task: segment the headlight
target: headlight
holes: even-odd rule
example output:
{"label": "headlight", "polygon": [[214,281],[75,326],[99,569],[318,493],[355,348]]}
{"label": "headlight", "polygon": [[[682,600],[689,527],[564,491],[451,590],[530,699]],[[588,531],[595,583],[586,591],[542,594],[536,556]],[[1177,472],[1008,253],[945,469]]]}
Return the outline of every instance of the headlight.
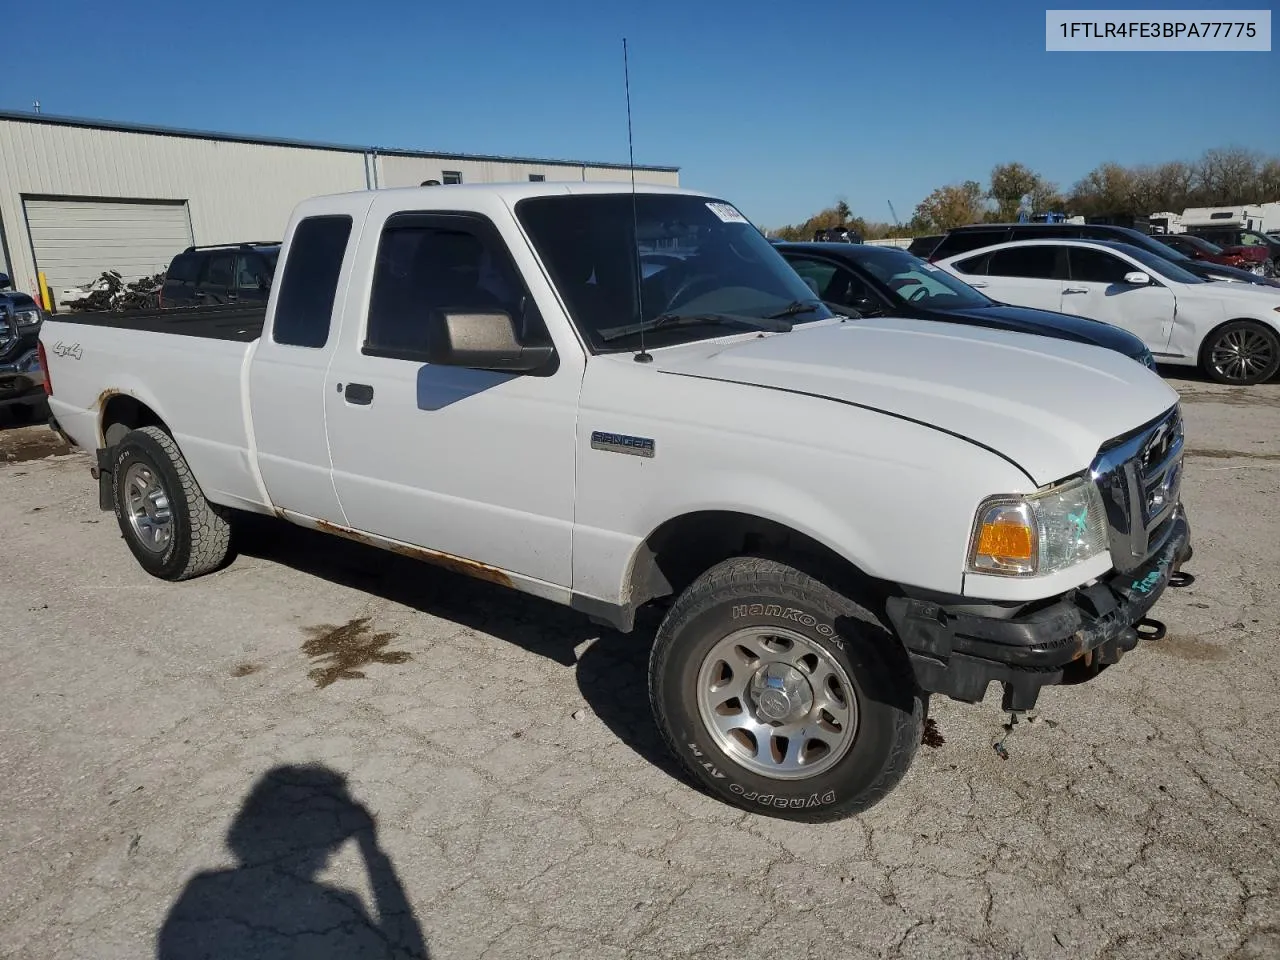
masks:
{"label": "headlight", "polygon": [[1076,478],[1031,495],[990,497],[983,501],[977,512],[970,543],[967,570],[972,573],[1017,577],[1028,577],[1054,573],[1108,550],[1107,528],[1101,495],[1093,482],[1085,478]]}
{"label": "headlight", "polygon": [[13,316],[16,323],[19,327],[29,327],[39,324],[43,318],[43,312],[38,308],[28,308],[20,310],[14,311]]}

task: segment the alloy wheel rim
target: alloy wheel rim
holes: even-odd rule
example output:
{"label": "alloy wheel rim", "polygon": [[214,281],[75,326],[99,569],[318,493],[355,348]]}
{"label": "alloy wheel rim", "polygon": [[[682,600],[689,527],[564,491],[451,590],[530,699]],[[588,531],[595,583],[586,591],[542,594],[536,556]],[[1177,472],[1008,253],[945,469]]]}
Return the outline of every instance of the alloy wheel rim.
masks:
{"label": "alloy wheel rim", "polygon": [[1250,379],[1266,371],[1275,361],[1275,347],[1271,340],[1258,331],[1247,329],[1235,329],[1227,332],[1217,340],[1211,351],[1210,362],[1214,370],[1225,378],[1232,380]]}
{"label": "alloy wheel rim", "polygon": [[843,666],[819,644],[797,632],[769,627],[752,627],[730,633],[715,644],[704,658],[697,677],[697,702],[703,726],[725,754],[748,771],[775,779],[797,780],[814,777],[830,769],[843,758],[856,738],[859,715],[856,690]]}
{"label": "alloy wheel rim", "polygon": [[124,487],[127,515],[136,540],[146,549],[155,553],[162,553],[172,541],[173,527],[173,517],[168,495],[155,471],[144,463],[135,463],[127,469],[124,479]]}

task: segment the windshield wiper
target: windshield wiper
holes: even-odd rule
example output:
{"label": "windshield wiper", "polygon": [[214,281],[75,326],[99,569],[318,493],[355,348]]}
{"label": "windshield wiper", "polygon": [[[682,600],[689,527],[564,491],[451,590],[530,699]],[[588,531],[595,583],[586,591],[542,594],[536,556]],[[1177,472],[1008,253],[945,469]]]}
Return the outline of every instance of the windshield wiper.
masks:
{"label": "windshield wiper", "polygon": [[644,332],[666,328],[715,325],[734,326],[744,326],[750,329],[765,330],[773,332],[789,332],[793,326],[779,317],[759,318],[727,313],[669,314],[660,315],[644,322],[601,332],[601,342],[608,343]]}
{"label": "windshield wiper", "polygon": [[804,313],[816,311],[823,305],[822,301],[815,300],[813,301],[794,301],[782,310],[769,316],[765,319],[780,319]]}

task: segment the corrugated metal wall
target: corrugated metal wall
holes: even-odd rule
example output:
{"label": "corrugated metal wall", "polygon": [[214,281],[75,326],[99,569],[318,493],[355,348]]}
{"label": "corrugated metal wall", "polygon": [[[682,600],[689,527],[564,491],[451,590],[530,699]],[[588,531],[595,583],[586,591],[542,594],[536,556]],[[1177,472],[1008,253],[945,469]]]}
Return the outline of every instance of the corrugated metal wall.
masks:
{"label": "corrugated metal wall", "polygon": [[365,188],[363,154],[216,141],[0,120],[0,202],[15,285],[35,289],[35,267],[21,198],[40,197],[187,201],[193,233],[198,243],[275,239],[282,235],[291,209],[301,198]]}
{"label": "corrugated metal wall", "polygon": [[[429,179],[443,180],[444,171],[461,172],[464,183],[509,182],[526,182],[531,174],[542,174],[547,181],[629,181],[630,173],[627,167],[606,167],[576,163],[547,163],[508,161],[464,160],[448,158],[392,155],[380,155],[378,159],[379,187],[416,186]],[[637,168],[636,183],[678,186],[678,173]]]}
{"label": "corrugated metal wall", "polygon": [[[24,210],[24,199],[173,201],[187,203],[196,244],[279,239],[295,204],[306,197],[366,189],[376,176],[378,187],[418,185],[425,179],[443,179],[444,170],[461,171],[465,183],[527,181],[530,174],[544,174],[547,180],[627,180],[627,168],[575,164],[451,158],[426,155],[370,157],[366,151],[257,143],[0,118],[0,220],[13,283],[19,289],[36,292],[36,265]],[[637,182],[678,185],[678,172],[637,169]]]}

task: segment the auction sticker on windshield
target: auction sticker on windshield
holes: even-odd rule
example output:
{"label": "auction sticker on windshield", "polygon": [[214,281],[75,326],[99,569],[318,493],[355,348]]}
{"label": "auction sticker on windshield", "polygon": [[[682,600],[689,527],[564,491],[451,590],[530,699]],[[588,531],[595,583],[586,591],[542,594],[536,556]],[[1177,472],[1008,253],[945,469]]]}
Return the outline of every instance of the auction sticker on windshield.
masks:
{"label": "auction sticker on windshield", "polygon": [[746,223],[748,222],[733,205],[727,203],[709,202],[705,206],[722,221],[726,223]]}

